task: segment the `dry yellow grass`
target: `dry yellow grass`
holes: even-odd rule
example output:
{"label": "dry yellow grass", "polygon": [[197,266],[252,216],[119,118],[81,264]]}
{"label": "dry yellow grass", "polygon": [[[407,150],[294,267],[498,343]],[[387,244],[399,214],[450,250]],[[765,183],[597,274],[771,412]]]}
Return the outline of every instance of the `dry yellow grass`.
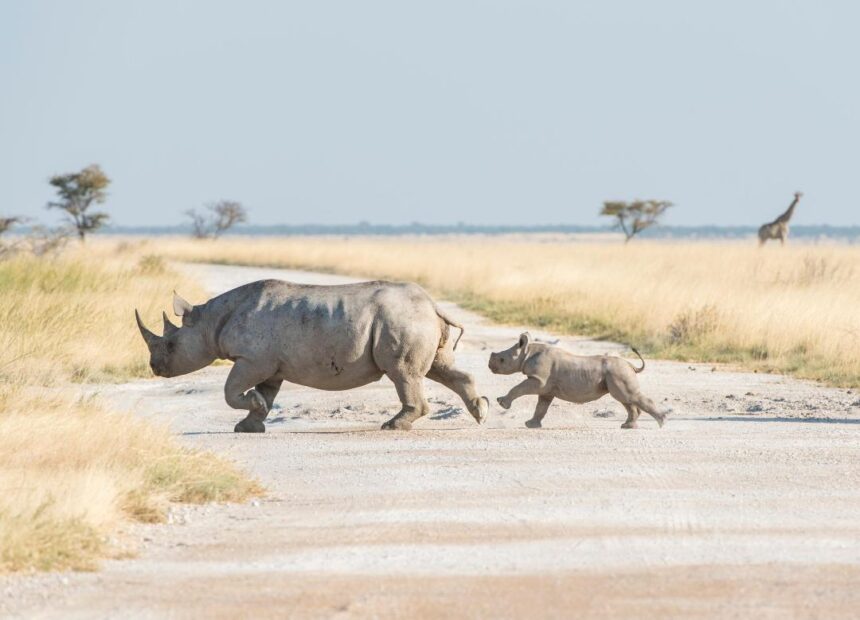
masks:
{"label": "dry yellow grass", "polygon": [[0,263],[0,572],[33,569],[92,569],[100,556],[116,553],[118,547],[105,544],[106,536],[125,520],[161,521],[169,501],[195,502],[240,500],[261,490],[227,461],[180,447],[166,431],[128,415],[107,411],[93,399],[83,400],[72,382],[122,379],[146,373],[146,351],[135,328],[132,309],[138,303],[153,319],[176,284],[193,291],[193,284],[182,279],[159,259],[147,256],[140,245],[90,244],[53,258],[20,257]]}
{"label": "dry yellow grass", "polygon": [[0,497],[0,572],[28,569],[92,569],[101,555],[117,552],[118,548],[104,543],[105,537],[125,520],[156,522],[163,520],[168,502],[238,501],[259,492],[259,488],[230,464],[208,453],[196,452],[179,446],[166,430],[124,414],[104,410],[96,401],[81,401],[65,396],[50,396],[43,389],[0,387]]}
{"label": "dry yellow grass", "polygon": [[40,259],[25,255],[0,263],[0,382],[21,382],[47,385],[64,381],[94,381],[117,380],[148,374],[146,348],[136,328],[133,311],[137,304],[144,316],[154,324],[161,324],[160,311],[169,307],[171,289],[178,286],[192,294],[201,294],[194,284],[167,267],[162,259],[147,253],[147,243],[127,242],[123,243],[89,243],[82,248],[76,244],[61,256]]}
{"label": "dry yellow grass", "polygon": [[752,242],[635,242],[626,246],[615,242],[585,243],[527,237],[400,238],[233,238],[202,242],[172,238],[153,242],[159,253],[182,260],[312,269],[417,281],[438,294],[459,301],[493,319],[509,323],[538,326],[630,342],[648,350],[651,354],[681,359],[738,363],[750,368],[786,372],[839,385],[856,385],[860,380],[860,248],[851,246],[793,244],[785,248],[771,246],[760,249]]}

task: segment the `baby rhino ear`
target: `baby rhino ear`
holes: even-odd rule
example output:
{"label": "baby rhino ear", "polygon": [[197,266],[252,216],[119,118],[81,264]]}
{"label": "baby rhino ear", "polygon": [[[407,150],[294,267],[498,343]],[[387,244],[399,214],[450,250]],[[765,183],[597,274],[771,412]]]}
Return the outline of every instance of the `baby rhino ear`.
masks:
{"label": "baby rhino ear", "polygon": [[523,332],[520,336],[518,344],[519,348],[525,348],[529,344],[530,340],[530,334],[527,332]]}

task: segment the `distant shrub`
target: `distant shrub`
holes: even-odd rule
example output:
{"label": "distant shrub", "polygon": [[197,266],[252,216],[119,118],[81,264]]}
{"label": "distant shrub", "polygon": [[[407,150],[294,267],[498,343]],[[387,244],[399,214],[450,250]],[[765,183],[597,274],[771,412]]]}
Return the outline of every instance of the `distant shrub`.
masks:
{"label": "distant shrub", "polygon": [[155,255],[146,255],[141,257],[138,263],[138,268],[139,272],[145,275],[163,275],[167,270],[167,266],[165,261],[161,256]]}
{"label": "distant shrub", "polygon": [[192,235],[196,238],[202,239],[211,238],[216,238],[237,224],[247,221],[247,210],[239,201],[222,200],[215,203],[207,205],[204,212],[199,212],[195,209],[189,209],[184,213],[191,219]]}
{"label": "distant shrub", "polygon": [[712,305],[707,305],[695,310],[688,310],[678,315],[669,326],[669,337],[672,344],[691,344],[701,341],[703,337],[717,330],[719,319],[719,315],[716,307]]}

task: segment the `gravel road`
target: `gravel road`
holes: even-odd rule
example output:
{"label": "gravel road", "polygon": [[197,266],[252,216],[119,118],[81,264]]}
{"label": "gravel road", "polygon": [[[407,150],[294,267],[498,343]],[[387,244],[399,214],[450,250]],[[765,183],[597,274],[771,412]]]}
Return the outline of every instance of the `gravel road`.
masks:
{"label": "gravel road", "polygon": [[[233,457],[263,482],[270,495],[245,505],[174,508],[169,525],[132,527],[124,536],[139,543],[137,559],[106,562],[99,573],[7,577],[0,580],[0,614],[11,617],[61,618],[260,617],[758,617],[857,617],[860,597],[860,394],[778,376],[737,372],[712,365],[651,361],[640,378],[644,392],[675,409],[663,430],[643,413],[638,430],[621,431],[624,409],[608,397],[585,406],[554,402],[541,430],[525,429],[535,399],[522,398],[506,413],[494,401],[518,379],[491,375],[486,367],[489,351],[509,347],[522,329],[496,326],[451,304],[439,304],[467,326],[457,359],[494,403],[487,422],[479,428],[451,391],[427,381],[432,412],[409,432],[380,432],[377,427],[400,407],[388,379],[350,392],[325,392],[285,385],[263,435],[235,435],[231,429],[241,415],[224,404],[221,389],[229,367],[215,366],[190,376],[97,387],[110,403],[172,427],[186,444]],[[187,267],[213,294],[264,276],[325,284],[351,278],[271,269],[196,265]],[[627,352],[619,345],[561,336],[559,345],[578,353]],[[531,335],[553,341],[557,337],[532,328]]]}

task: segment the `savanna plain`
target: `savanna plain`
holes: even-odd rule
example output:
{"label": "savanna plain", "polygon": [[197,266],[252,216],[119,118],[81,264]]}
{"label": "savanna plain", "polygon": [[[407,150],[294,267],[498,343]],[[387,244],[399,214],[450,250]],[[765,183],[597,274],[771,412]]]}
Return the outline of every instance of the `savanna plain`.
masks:
{"label": "savanna plain", "polygon": [[738,363],[755,370],[784,372],[837,385],[851,386],[860,383],[860,304],[860,246],[798,244],[757,248],[753,242],[640,242],[624,245],[615,240],[571,242],[562,238],[523,235],[500,237],[425,238],[232,238],[215,243],[180,240],[159,241],[160,252],[174,259],[190,261],[303,269],[417,282],[441,296],[498,322],[536,326],[557,331],[629,343],[656,356],[673,359]]}
{"label": "savanna plain", "polygon": [[[534,236],[374,238],[229,237],[216,240],[109,238],[71,245],[52,257],[17,256],[0,262],[0,571],[0,611],[12,616],[75,617],[401,616],[536,617],[851,617],[858,609],[860,476],[857,471],[860,367],[860,247],[805,243],[757,248],[753,242],[664,242]],[[177,379],[153,379],[132,312],[136,306],[151,327],[157,326],[175,288],[195,304],[244,282],[269,276],[321,284],[373,278],[417,281],[467,327],[457,358],[492,402],[519,380],[488,373],[488,353],[511,346],[522,329],[576,353],[630,355],[628,344],[639,348],[648,362],[641,379],[644,391],[675,410],[664,429],[644,419],[638,430],[622,431],[623,408],[609,398],[585,405],[555,403],[542,430],[524,428],[535,402],[521,398],[508,413],[494,405],[483,428],[477,426],[451,391],[427,382],[431,413],[408,432],[383,433],[378,426],[399,408],[388,380],[348,392],[322,392],[291,385],[282,390],[264,436],[230,433],[240,415],[222,402],[226,363]]]}

